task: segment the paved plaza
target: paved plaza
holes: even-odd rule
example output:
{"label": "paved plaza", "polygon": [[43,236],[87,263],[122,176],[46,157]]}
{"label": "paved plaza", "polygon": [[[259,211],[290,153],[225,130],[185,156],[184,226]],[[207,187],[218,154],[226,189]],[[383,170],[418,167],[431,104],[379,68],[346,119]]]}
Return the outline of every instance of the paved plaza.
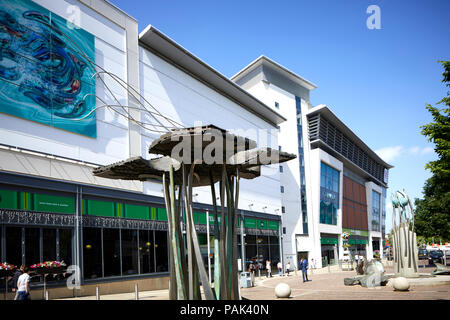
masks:
{"label": "paved plaza", "polygon": [[[423,277],[411,281],[411,286],[409,291],[405,292],[394,291],[391,285],[381,287],[369,288],[365,288],[358,285],[354,286],[344,286],[344,279],[356,276],[356,271],[341,271],[336,268],[331,269],[329,273],[327,267],[319,270],[309,271],[309,282],[302,283],[301,272],[292,273],[288,276],[282,276],[274,275],[271,279],[264,276],[255,278],[255,286],[251,288],[241,288],[241,294],[244,299],[255,300],[280,300],[275,296],[274,289],[278,283],[287,283],[291,288],[291,297],[283,300],[450,300],[450,276],[439,276],[431,277],[430,274],[436,268],[432,267],[420,269],[420,271]],[[139,292],[139,300],[168,300],[168,290],[158,290],[154,291]],[[99,300],[135,300],[135,292],[129,293],[106,295],[101,296]],[[95,296],[73,298],[63,300],[96,300]],[[387,267],[386,270],[387,275],[392,274],[392,267]]]}
{"label": "paved plaza", "polygon": [[[252,288],[245,288],[241,289],[241,293],[244,298],[251,300],[259,299],[264,300],[268,300],[279,299],[275,296],[274,289],[278,283],[287,283],[291,288],[291,297],[287,299],[298,300],[450,300],[450,276],[440,276],[417,279],[413,281],[409,291],[405,292],[394,291],[390,284],[382,287],[368,288],[361,287],[360,285],[352,286],[344,286],[344,278],[349,278],[357,276],[355,271],[344,271],[328,272],[323,269],[308,276],[311,281],[303,283],[301,273],[293,274],[292,272],[290,276],[281,276],[276,275],[272,278],[256,280],[256,286]],[[428,274],[436,268],[424,268],[420,273]],[[386,271],[388,275],[392,270],[388,267]]]}

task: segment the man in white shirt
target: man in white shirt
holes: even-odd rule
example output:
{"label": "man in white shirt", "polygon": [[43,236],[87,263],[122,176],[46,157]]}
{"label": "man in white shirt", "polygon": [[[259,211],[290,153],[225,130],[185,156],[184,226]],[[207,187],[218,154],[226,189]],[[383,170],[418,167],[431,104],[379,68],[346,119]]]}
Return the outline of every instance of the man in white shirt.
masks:
{"label": "man in white shirt", "polygon": [[30,298],[30,285],[29,287],[30,279],[28,266],[24,268],[24,273],[18,278],[17,285],[18,290],[19,300],[29,300]]}

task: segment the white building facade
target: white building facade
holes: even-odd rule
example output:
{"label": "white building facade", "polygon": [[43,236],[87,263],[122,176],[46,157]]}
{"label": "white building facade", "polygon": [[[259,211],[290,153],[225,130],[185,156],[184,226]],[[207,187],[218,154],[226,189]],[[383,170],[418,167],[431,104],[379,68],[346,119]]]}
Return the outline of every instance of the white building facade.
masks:
{"label": "white building facade", "polygon": [[[107,1],[69,0],[56,1],[44,0],[14,2],[0,0],[2,15],[0,34],[11,48],[17,48],[17,52],[7,51],[0,63],[1,73],[0,120],[0,260],[17,265],[28,265],[51,260],[61,260],[80,268],[77,276],[84,294],[92,294],[98,284],[104,292],[127,292],[130,281],[140,281],[140,290],[168,288],[168,266],[167,221],[161,184],[155,181],[142,182],[103,179],[92,175],[92,169],[136,156],[149,158],[148,148],[152,141],[170,128],[153,123],[151,112],[157,112],[185,127],[210,124],[256,140],[259,146],[278,147],[277,126],[287,119],[150,25],[139,35],[137,21]],[[243,261],[272,261],[273,267],[281,258],[281,223],[280,173],[277,166],[264,166],[258,179],[241,181],[239,205],[239,258]],[[195,189],[194,208],[202,250],[207,260],[207,218],[211,222],[212,203],[209,188]],[[66,281],[61,277],[53,280],[51,297],[73,296],[73,291],[66,288]],[[43,287],[43,278],[37,276],[33,289]],[[18,73],[26,68],[29,73]],[[139,122],[151,125],[142,127]],[[112,282],[125,284],[107,285]],[[38,296],[40,290],[32,290]]]}
{"label": "white building facade", "polygon": [[288,119],[279,125],[279,147],[284,151],[295,153],[298,158],[294,161],[280,165],[280,174],[282,209],[283,254],[284,262],[291,261],[295,263],[302,257],[308,259],[310,264],[317,268],[332,264],[337,264],[342,257],[343,248],[342,233],[347,231],[350,235],[349,243],[352,256],[363,256],[372,259],[376,250],[382,255],[382,241],[384,237],[385,203],[388,170],[392,167],[380,158],[340,120],[324,105],[313,107],[310,102],[310,93],[316,86],[265,56],[261,56],[231,78],[235,82]]}

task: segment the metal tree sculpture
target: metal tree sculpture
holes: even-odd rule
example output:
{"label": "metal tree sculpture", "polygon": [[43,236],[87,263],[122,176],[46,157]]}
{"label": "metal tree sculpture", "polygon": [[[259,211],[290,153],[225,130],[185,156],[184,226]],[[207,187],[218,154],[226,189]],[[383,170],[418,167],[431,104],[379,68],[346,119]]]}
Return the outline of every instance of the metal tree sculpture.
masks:
{"label": "metal tree sculpture", "polygon": [[393,231],[392,229],[393,243],[394,267],[396,276],[409,277],[418,277],[418,263],[417,259],[418,255],[416,237],[414,230],[414,211],[409,197],[404,190],[402,192],[398,191],[392,195],[393,215]]}
{"label": "metal tree sculpture", "polygon": [[[162,180],[166,207],[168,215],[170,256],[170,284],[169,291],[170,299],[193,300],[201,299],[200,282],[206,300],[227,299],[234,300],[239,299],[239,289],[237,265],[237,212],[239,197],[239,179],[252,179],[260,176],[260,166],[284,162],[295,158],[297,156],[269,148],[256,148],[256,143],[249,139],[234,135],[222,129],[210,125],[208,126],[178,129],[161,136],[152,143],[149,149],[149,153],[163,156],[158,158],[147,160],[137,157],[107,166],[96,168],[93,173],[97,176],[107,178],[145,181],[149,179]],[[194,221],[193,208],[193,187],[211,186],[212,203],[214,210],[214,288],[211,287],[201,253]],[[217,202],[215,185],[219,181],[220,203],[220,211]],[[210,157],[204,157],[208,152]],[[182,236],[185,228],[185,237]]]}

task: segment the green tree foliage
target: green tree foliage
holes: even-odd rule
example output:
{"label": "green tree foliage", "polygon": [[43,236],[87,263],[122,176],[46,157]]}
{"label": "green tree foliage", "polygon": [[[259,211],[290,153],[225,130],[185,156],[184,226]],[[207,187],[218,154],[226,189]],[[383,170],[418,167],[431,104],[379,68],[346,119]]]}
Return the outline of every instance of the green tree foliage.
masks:
{"label": "green tree foliage", "polygon": [[[428,104],[426,107],[433,117],[433,121],[426,125],[422,126],[422,134],[426,136],[430,142],[435,144],[434,150],[438,156],[438,160],[429,162],[425,168],[430,170],[433,175],[426,182],[423,190],[424,198],[415,200],[416,209],[415,222],[417,235],[427,238],[434,237],[436,242],[440,238],[444,241],[450,240],[450,94],[448,91],[446,97],[436,104],[444,107],[442,108],[434,107]],[[443,77],[442,81],[448,87],[450,87],[450,61],[440,61],[444,68]]]}

